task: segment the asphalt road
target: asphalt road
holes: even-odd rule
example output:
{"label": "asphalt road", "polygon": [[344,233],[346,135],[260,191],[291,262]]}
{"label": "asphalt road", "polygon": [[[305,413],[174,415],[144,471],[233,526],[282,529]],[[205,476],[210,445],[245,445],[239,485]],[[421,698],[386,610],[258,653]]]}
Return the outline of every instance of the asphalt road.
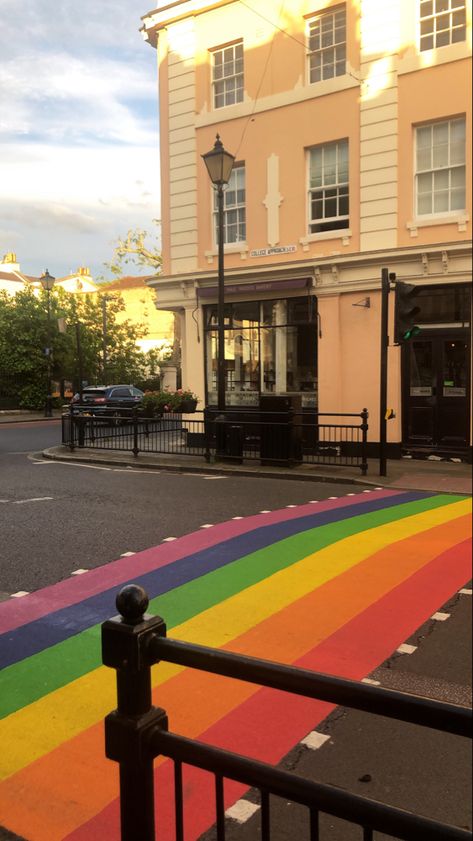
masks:
{"label": "asphalt road", "polygon": [[263,509],[274,509],[353,492],[353,486],[328,483],[287,482],[261,478],[207,476],[203,474],[183,474],[135,469],[53,462],[41,459],[40,450],[59,443],[60,427],[56,421],[23,425],[0,425],[0,593],[5,597],[19,591],[30,592],[68,577],[76,568],[90,569],[115,560],[126,552],[136,552],[158,544],[166,537],[178,537],[195,530],[208,523],[222,522],[232,517],[253,515]]}
{"label": "asphalt road", "polygon": [[[0,426],[0,599],[19,591],[31,591],[68,577],[77,568],[91,568],[110,562],[126,552],[135,552],[160,543],[165,537],[178,537],[205,525],[230,518],[353,492],[353,486],[242,477],[230,478],[73,464],[41,460],[40,451],[59,442],[59,424],[46,423]],[[471,746],[467,740],[339,708],[317,728],[326,738],[320,749],[312,750],[299,743],[281,764],[296,773],[464,827],[471,827]],[[471,595],[459,594],[440,609],[449,615],[448,621],[430,621],[406,641],[416,647],[412,655],[395,654],[370,677],[385,686],[465,705],[471,702]],[[308,838],[306,810],[287,802],[272,798],[272,841],[291,841]],[[362,829],[322,816],[321,839],[350,841],[361,838]],[[260,841],[260,813],[259,809],[243,826],[227,820],[227,841]],[[244,799],[258,804],[258,792],[250,791]],[[0,828],[0,839],[13,839],[12,835]],[[215,839],[215,832],[208,832],[204,841]],[[376,841],[387,838],[379,834]]]}

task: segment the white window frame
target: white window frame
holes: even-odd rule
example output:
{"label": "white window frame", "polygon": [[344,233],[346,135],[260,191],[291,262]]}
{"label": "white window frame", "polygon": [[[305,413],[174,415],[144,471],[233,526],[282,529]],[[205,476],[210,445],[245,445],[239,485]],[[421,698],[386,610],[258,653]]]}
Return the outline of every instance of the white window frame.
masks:
{"label": "white window frame", "polygon": [[[345,5],[331,8],[308,19],[307,24],[307,78],[309,84],[316,84],[323,81],[345,75],[347,58],[346,53],[347,41],[346,8]],[[327,25],[331,21],[332,40],[330,44],[322,45],[322,27]],[[316,49],[310,50],[311,37],[316,37],[311,30],[318,24],[319,26],[319,45]],[[336,23],[340,21],[342,14],[343,18],[344,39],[337,41],[337,30]],[[319,68],[320,78],[312,78],[312,73],[317,74],[317,68],[312,66],[312,61],[316,56],[320,56],[320,64]],[[337,53],[343,56],[337,58]]]}
{"label": "white window frame", "polygon": [[[234,43],[211,51],[212,102],[214,111],[237,104],[244,101],[244,63],[243,40]],[[221,103],[217,105],[217,97],[224,98]],[[220,65],[222,69],[221,75],[217,69]],[[241,69],[238,68],[241,63]]]}
{"label": "white window frame", "polygon": [[[244,162],[237,162],[233,167],[230,179],[226,188],[224,188],[224,205],[223,216],[224,244],[226,248],[239,247],[242,243],[246,243],[246,171]],[[214,190],[213,228],[214,232],[214,243],[216,247],[218,243],[218,202],[217,191]],[[235,227],[236,224],[237,238],[229,240],[228,235],[229,229]],[[238,191],[243,188],[244,192],[244,201],[238,201]],[[230,214],[236,214],[236,223],[229,221]],[[230,204],[228,199],[235,192],[235,201]],[[244,236],[239,235],[244,232]]]}
{"label": "white window frame", "polygon": [[[419,0],[418,12],[419,40],[419,51],[423,52],[433,49],[437,49],[466,41],[467,29],[466,0]],[[448,34],[448,40],[442,36],[442,32]],[[439,38],[445,43],[436,43]],[[432,31],[421,31],[431,27]],[[462,20],[458,21],[458,16],[462,15]],[[448,17],[448,26],[443,25],[447,22]],[[431,43],[428,42],[431,37]]]}
{"label": "white window frame", "polygon": [[[414,150],[415,218],[420,220],[437,219],[443,217],[451,217],[455,218],[465,214],[466,206],[466,139],[463,154],[463,160],[452,161],[452,125],[456,123],[463,123],[466,131],[466,120],[464,116],[443,120],[439,120],[415,126],[414,137]],[[435,166],[434,153],[435,147],[433,137],[434,126],[448,125],[448,160],[446,164]],[[419,132],[430,128],[431,136],[431,166],[419,168],[418,163],[418,142]],[[424,212],[419,212],[419,199],[421,194],[429,191],[419,191],[419,184],[421,177],[429,174],[431,175],[431,186],[430,194],[432,198],[430,211]],[[465,200],[461,208],[452,208],[452,193],[455,188],[461,189],[461,185],[452,185],[452,172],[464,170],[463,188],[465,195]],[[448,192],[448,209],[434,209],[435,193]],[[448,186],[446,190],[441,188],[435,189],[436,174],[448,173]]]}
{"label": "white window frame", "polygon": [[[345,187],[349,203],[350,199],[349,180],[349,142],[347,138],[329,142],[312,147],[307,150],[307,173],[308,195],[308,231],[309,237],[314,235],[321,238],[325,236],[331,237],[335,235],[343,236],[343,232],[349,229],[349,204],[347,214],[338,214],[334,216],[323,216],[318,219],[312,216],[312,210],[313,194],[320,193],[324,208],[326,201],[335,198],[338,209],[340,200],[345,194]],[[336,146],[336,176],[335,181],[325,181],[325,170],[324,163],[322,163],[322,184],[317,187],[311,187],[311,155],[317,150],[322,150],[322,158],[326,149]],[[339,148],[342,144],[346,146],[347,156],[347,180],[340,180],[339,165]],[[328,226],[319,231],[312,230],[317,225]],[[336,196],[328,196],[327,191],[336,191]]]}

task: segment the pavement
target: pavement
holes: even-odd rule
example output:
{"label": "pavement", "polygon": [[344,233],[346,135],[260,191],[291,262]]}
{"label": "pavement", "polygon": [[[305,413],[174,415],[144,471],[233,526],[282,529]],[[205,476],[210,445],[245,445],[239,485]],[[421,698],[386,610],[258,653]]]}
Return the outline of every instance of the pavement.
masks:
{"label": "pavement", "polygon": [[[425,459],[404,458],[387,461],[387,476],[381,476],[379,472],[379,460],[368,459],[368,473],[364,478],[358,467],[312,465],[306,464],[293,467],[262,466],[258,463],[233,464],[221,462],[207,464],[201,456],[194,456],[160,453],[141,453],[135,458],[132,453],[79,448],[72,452],[66,447],[59,445],[43,451],[43,455],[46,459],[142,468],[178,472],[261,477],[304,481],[341,482],[369,487],[378,486],[412,490],[423,490],[444,493],[472,494],[472,469],[469,463],[438,459],[436,456]],[[43,413],[17,412],[0,412],[0,424],[53,421],[60,419],[61,411],[56,411],[52,419],[46,419]]]}

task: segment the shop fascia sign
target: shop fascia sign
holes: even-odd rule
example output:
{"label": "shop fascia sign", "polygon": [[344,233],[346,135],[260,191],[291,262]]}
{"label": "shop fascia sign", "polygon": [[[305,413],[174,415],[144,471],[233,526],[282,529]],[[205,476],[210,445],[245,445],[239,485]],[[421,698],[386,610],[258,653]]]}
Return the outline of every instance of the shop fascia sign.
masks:
{"label": "shop fascia sign", "polygon": [[287,246],[276,246],[267,248],[257,249],[250,251],[249,256],[252,257],[265,257],[272,256],[280,254],[292,253],[298,250],[296,245],[289,245]]}

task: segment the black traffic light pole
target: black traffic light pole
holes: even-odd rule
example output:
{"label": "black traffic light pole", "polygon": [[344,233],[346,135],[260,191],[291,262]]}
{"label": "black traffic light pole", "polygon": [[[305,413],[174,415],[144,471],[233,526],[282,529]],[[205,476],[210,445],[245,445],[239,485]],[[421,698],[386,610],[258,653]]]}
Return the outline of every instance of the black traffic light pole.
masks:
{"label": "black traffic light pole", "polygon": [[387,400],[387,371],[389,338],[388,333],[388,309],[390,285],[389,276],[389,270],[383,267],[381,279],[382,300],[381,313],[381,337],[380,360],[380,431],[379,454],[379,476],[387,476],[386,463],[386,422]]}

